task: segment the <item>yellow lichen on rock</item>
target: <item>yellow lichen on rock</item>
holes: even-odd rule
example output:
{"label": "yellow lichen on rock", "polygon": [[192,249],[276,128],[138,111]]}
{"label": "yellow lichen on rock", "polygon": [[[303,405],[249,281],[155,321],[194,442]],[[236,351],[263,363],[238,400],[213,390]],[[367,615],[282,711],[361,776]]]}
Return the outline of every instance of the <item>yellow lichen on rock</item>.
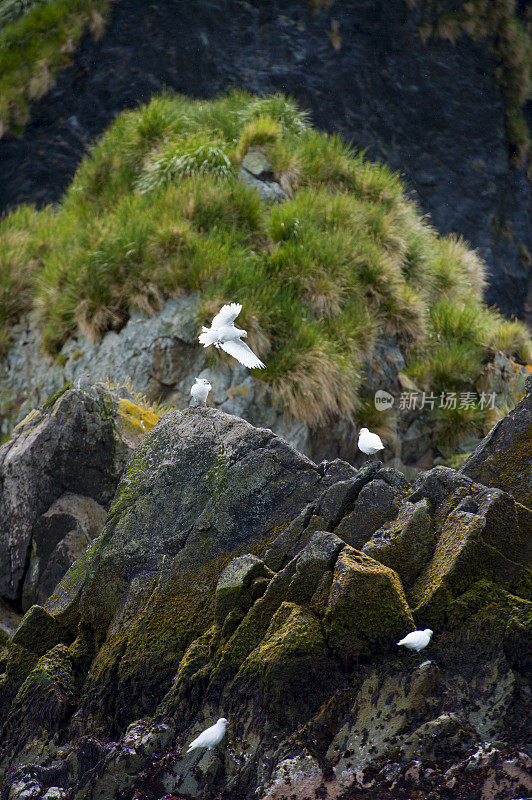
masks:
{"label": "yellow lichen on rock", "polygon": [[120,431],[128,443],[134,446],[138,443],[139,439],[152,429],[159,420],[159,416],[153,412],[140,406],[126,399],[120,399],[117,413]]}
{"label": "yellow lichen on rock", "polygon": [[13,431],[21,430],[26,423],[30,422],[33,418],[39,414],[39,409],[32,409],[15,427]]}

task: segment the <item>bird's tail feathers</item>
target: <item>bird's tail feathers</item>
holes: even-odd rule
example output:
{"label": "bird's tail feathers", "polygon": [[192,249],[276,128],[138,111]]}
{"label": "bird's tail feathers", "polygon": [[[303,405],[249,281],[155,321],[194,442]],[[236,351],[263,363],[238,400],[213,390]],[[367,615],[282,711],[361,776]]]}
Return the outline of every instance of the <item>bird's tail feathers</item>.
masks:
{"label": "bird's tail feathers", "polygon": [[203,328],[203,332],[199,336],[199,342],[203,344],[205,348],[206,347],[214,343],[218,340],[218,335],[216,332],[209,329]]}

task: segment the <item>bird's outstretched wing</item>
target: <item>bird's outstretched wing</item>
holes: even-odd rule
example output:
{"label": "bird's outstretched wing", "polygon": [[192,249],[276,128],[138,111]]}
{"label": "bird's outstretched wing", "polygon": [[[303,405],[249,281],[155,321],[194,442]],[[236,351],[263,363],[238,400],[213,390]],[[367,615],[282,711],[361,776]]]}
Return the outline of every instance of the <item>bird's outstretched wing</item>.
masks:
{"label": "bird's outstretched wing", "polygon": [[236,319],[242,308],[242,305],[238,303],[232,303],[223,306],[213,319],[211,325],[211,329],[219,328],[231,323]]}
{"label": "bird's outstretched wing", "polygon": [[265,368],[266,365],[261,361],[245,343],[240,340],[233,340],[231,341],[220,343],[221,348],[236,359],[242,364],[250,369],[255,368]]}

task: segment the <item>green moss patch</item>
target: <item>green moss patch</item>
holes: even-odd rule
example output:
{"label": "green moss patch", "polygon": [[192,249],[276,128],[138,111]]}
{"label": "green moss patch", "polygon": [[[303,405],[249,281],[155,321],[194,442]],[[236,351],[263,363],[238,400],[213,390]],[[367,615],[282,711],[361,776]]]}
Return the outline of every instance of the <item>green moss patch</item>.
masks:
{"label": "green moss patch", "polygon": [[248,684],[260,692],[261,704],[282,724],[293,726],[316,710],[332,689],[337,670],[334,660],[330,658],[319,620],[311,612],[291,603],[284,602],[272,619],[263,641],[244,661],[235,680],[235,685]]}
{"label": "green moss patch", "polygon": [[398,575],[391,569],[351,547],[345,547],[340,554],[335,565],[332,584],[324,618],[324,627],[329,645],[348,668],[361,652],[365,654],[392,642],[416,627]]}

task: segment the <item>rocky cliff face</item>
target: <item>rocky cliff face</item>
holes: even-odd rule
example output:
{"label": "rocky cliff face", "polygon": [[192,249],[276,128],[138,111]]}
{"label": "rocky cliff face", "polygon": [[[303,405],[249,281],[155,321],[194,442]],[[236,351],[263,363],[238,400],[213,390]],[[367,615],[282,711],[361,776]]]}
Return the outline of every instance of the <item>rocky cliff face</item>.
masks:
{"label": "rocky cliff face", "polygon": [[[0,209],[22,202],[57,202],[91,140],[102,132],[119,110],[145,100],[165,86],[194,96],[209,97],[235,86],[262,93],[281,90],[292,94],[311,110],[316,125],[340,133],[375,157],[403,172],[439,231],[462,233],[484,256],[491,274],[487,299],[507,314],[521,314],[530,278],[532,194],[525,167],[512,163],[505,127],[505,102],[496,80],[497,63],[486,42],[460,38],[455,44],[439,39],[421,40],[417,29],[426,11],[424,4],[401,0],[325,3],[291,0],[268,3],[213,2],[179,3],[172,0],[150,5],[134,0],[114,2],[110,23],[98,42],[86,36],[53,90],[33,106],[32,120],[21,139],[4,138],[0,143],[3,178],[0,190]],[[457,3],[444,3],[444,11],[455,10]]]}
{"label": "rocky cliff face", "polygon": [[[525,749],[525,707],[530,698],[528,644],[532,619],[529,573],[532,511],[526,504],[532,486],[530,437],[532,382],[529,378],[527,397],[481,446],[461,473],[441,466],[421,474],[412,486],[397,472],[375,461],[358,470],[343,461],[315,464],[272,433],[212,408],[169,412],[136,446],[118,484],[102,534],[86,549],[42,605],[32,605],[2,655],[0,756],[3,800],[30,798],[225,798],[301,798],[315,796],[388,800],[453,797],[457,800],[505,800],[530,794],[530,758]],[[5,447],[4,464],[17,449],[30,453],[44,427],[68,441],[68,409],[92,406],[93,419],[110,420],[117,429],[116,405],[105,413],[95,405],[98,389],[69,390],[53,404],[53,414],[33,424],[29,419]],[[221,715],[230,719],[226,737],[214,751],[186,753],[187,743]],[[412,629],[429,627],[435,632],[431,645],[419,655],[399,650],[394,643]],[[13,543],[17,529],[14,516],[6,517],[1,541]],[[2,491],[5,507],[15,492],[8,483]],[[486,486],[479,482],[485,464],[492,465]],[[69,487],[90,496],[90,487]],[[509,453],[516,452],[514,475]]]}

